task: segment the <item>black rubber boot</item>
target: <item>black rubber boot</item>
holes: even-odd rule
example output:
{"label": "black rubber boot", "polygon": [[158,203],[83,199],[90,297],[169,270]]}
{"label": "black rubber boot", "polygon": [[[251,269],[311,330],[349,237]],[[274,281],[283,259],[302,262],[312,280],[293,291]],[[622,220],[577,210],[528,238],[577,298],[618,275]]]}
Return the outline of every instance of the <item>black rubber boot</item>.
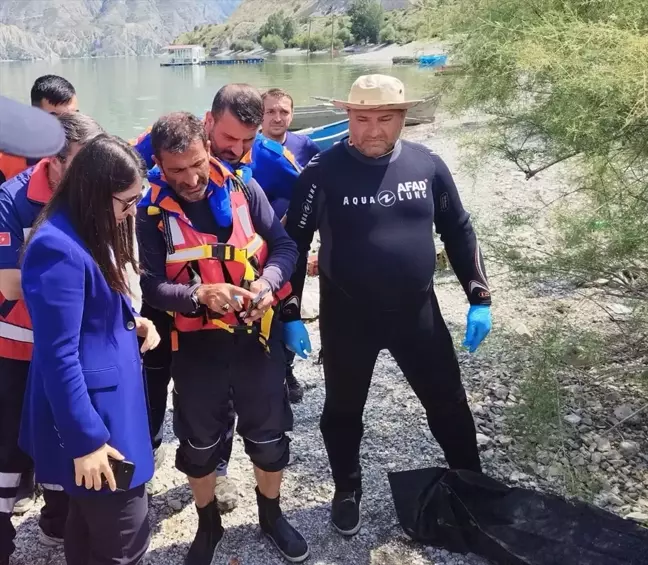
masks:
{"label": "black rubber boot", "polygon": [[210,504],[203,508],[197,508],[199,520],[198,529],[185,560],[185,565],[210,565],[221,541],[223,536],[224,530],[221,523],[221,519],[215,499]]}
{"label": "black rubber boot", "polygon": [[302,401],[304,393],[302,385],[299,383],[294,375],[292,366],[288,365],[287,367],[285,380],[288,391],[288,395],[290,403],[293,404],[299,403]]}
{"label": "black rubber boot", "polygon": [[309,548],[307,543],[303,536],[286,520],[282,513],[280,506],[280,498],[270,499],[262,495],[257,486],[256,491],[259,514],[259,521],[262,530],[271,540],[285,559],[293,563],[300,563],[306,560],[309,555]]}

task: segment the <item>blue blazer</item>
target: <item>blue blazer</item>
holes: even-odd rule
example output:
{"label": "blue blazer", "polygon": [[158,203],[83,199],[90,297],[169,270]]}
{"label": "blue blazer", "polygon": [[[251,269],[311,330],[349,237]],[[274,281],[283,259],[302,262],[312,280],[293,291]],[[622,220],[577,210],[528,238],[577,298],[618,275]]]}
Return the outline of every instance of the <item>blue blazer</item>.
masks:
{"label": "blue blazer", "polygon": [[[29,373],[22,418],[19,446],[34,459],[37,482],[62,485],[66,492],[75,495],[95,494],[75,484],[73,459],[91,453],[107,442],[136,465],[131,487],[140,486],[153,476],[153,460],[147,413],[147,406],[132,305],[128,298],[112,290],[63,211],[59,211],[41,225],[26,248],[22,269],[23,294],[33,323],[34,351]],[[110,493],[107,488],[100,493]]]}

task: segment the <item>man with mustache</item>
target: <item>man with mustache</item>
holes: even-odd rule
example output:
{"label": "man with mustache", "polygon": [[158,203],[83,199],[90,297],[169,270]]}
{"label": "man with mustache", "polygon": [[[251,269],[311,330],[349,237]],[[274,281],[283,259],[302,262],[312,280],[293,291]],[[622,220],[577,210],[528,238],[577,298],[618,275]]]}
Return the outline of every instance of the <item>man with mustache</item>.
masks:
{"label": "man with mustache", "polygon": [[199,521],[198,530],[185,561],[186,565],[210,565],[224,532],[214,494],[222,443],[228,440],[231,399],[238,418],[237,432],[242,436],[256,476],[260,526],[286,559],[292,562],[305,561],[309,552],[307,542],[283,516],[278,499],[283,471],[289,460],[289,441],[285,432],[292,428],[292,416],[284,385],[285,360],[282,341],[282,327],[274,313],[275,304],[289,292],[286,284],[294,268],[297,250],[278,220],[259,186],[254,181],[244,182],[210,153],[210,138],[216,138],[222,152],[232,158],[245,152],[247,144],[253,141],[244,127],[230,127],[230,133],[212,132],[213,120],[245,120],[250,109],[239,96],[225,98],[207,120],[206,127],[193,115],[180,112],[161,117],[152,128],[151,141],[157,166],[148,173],[151,189],[138,210],[138,240],[143,271],[141,282],[144,301],[156,310],[173,313],[172,346],[172,372],[174,376],[174,432],[181,442],[176,454],[176,467],[187,476],[194,495]]}
{"label": "man with mustache", "polygon": [[[348,100],[334,103],[348,111],[350,137],[314,158],[300,175],[290,207],[286,225],[288,234],[296,241],[301,256],[292,282],[294,295],[284,302],[283,316],[288,323],[300,319],[299,307],[309,249],[315,230],[320,229],[321,247],[319,252],[320,326],[326,394],[320,425],[335,485],[331,514],[332,525],[344,536],[356,535],[361,525],[360,505],[362,487],[359,451],[363,430],[363,412],[378,353],[388,348],[425,409],[430,430],[444,451],[449,467],[480,471],[475,427],[461,381],[460,372],[451,337],[440,311],[432,284],[435,269],[434,226],[440,234],[450,260],[470,303],[464,345],[473,353],[491,329],[490,295],[480,250],[468,214],[463,207],[450,172],[439,156],[424,146],[399,139],[407,110],[419,101],[406,101],[403,82],[385,75],[360,76],[352,85]],[[296,351],[309,339],[302,331],[287,334],[287,346]]]}
{"label": "man with mustache", "polygon": [[[210,142],[210,153],[244,181],[249,181],[253,175],[265,191],[265,184],[289,182],[293,184],[301,169],[296,167],[270,148],[265,147],[257,134],[263,118],[263,105],[259,91],[247,84],[228,84],[221,88],[214,97],[211,110],[207,112],[203,121],[206,133]],[[159,346],[143,355],[150,407],[150,419],[153,448],[156,453],[156,467],[161,463],[160,450],[171,370],[170,318],[166,312],[157,310],[147,303],[144,296],[142,315],[155,323],[162,340]],[[227,474],[232,447],[232,437],[236,414],[230,409],[228,432],[220,447],[220,456],[217,471],[216,498],[221,512],[227,512],[235,508],[238,502],[238,493],[235,482]],[[155,164],[150,129],[132,142],[150,167]],[[301,400],[301,388],[292,375],[292,363],[286,361],[286,380],[292,400]],[[287,352],[287,357],[292,357],[293,353]]]}

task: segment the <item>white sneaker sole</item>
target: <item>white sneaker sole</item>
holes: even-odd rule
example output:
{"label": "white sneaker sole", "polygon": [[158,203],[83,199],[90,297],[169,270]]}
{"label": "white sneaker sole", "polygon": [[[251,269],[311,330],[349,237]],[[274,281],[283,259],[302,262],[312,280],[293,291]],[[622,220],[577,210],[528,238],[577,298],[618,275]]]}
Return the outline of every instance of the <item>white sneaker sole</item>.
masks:
{"label": "white sneaker sole", "polygon": [[358,506],[359,518],[357,525],[353,529],[349,530],[344,530],[340,528],[331,520],[331,523],[336,531],[342,535],[349,537],[357,534],[362,526],[362,517],[360,513],[361,511],[361,506],[359,502]]}
{"label": "white sneaker sole", "polygon": [[281,555],[288,561],[292,563],[300,563],[306,560],[310,555],[310,549],[311,548],[307,547],[306,553],[301,556],[295,557],[291,557],[284,553],[273,538],[267,534],[263,534],[270,540],[271,540],[274,545]]}
{"label": "white sneaker sole", "polygon": [[64,542],[64,538],[57,538],[47,535],[43,531],[39,529],[39,541],[43,546],[50,547],[58,547],[63,546]]}

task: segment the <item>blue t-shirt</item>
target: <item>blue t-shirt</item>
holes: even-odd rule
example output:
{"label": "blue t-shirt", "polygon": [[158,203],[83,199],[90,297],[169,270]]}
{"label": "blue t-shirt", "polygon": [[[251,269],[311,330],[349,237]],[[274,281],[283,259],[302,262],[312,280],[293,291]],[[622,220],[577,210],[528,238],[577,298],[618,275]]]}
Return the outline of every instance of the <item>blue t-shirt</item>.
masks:
{"label": "blue t-shirt", "polygon": [[286,132],[286,137],[283,144],[295,157],[301,167],[305,167],[312,158],[320,151],[319,148],[315,142],[307,136],[290,132]]}

